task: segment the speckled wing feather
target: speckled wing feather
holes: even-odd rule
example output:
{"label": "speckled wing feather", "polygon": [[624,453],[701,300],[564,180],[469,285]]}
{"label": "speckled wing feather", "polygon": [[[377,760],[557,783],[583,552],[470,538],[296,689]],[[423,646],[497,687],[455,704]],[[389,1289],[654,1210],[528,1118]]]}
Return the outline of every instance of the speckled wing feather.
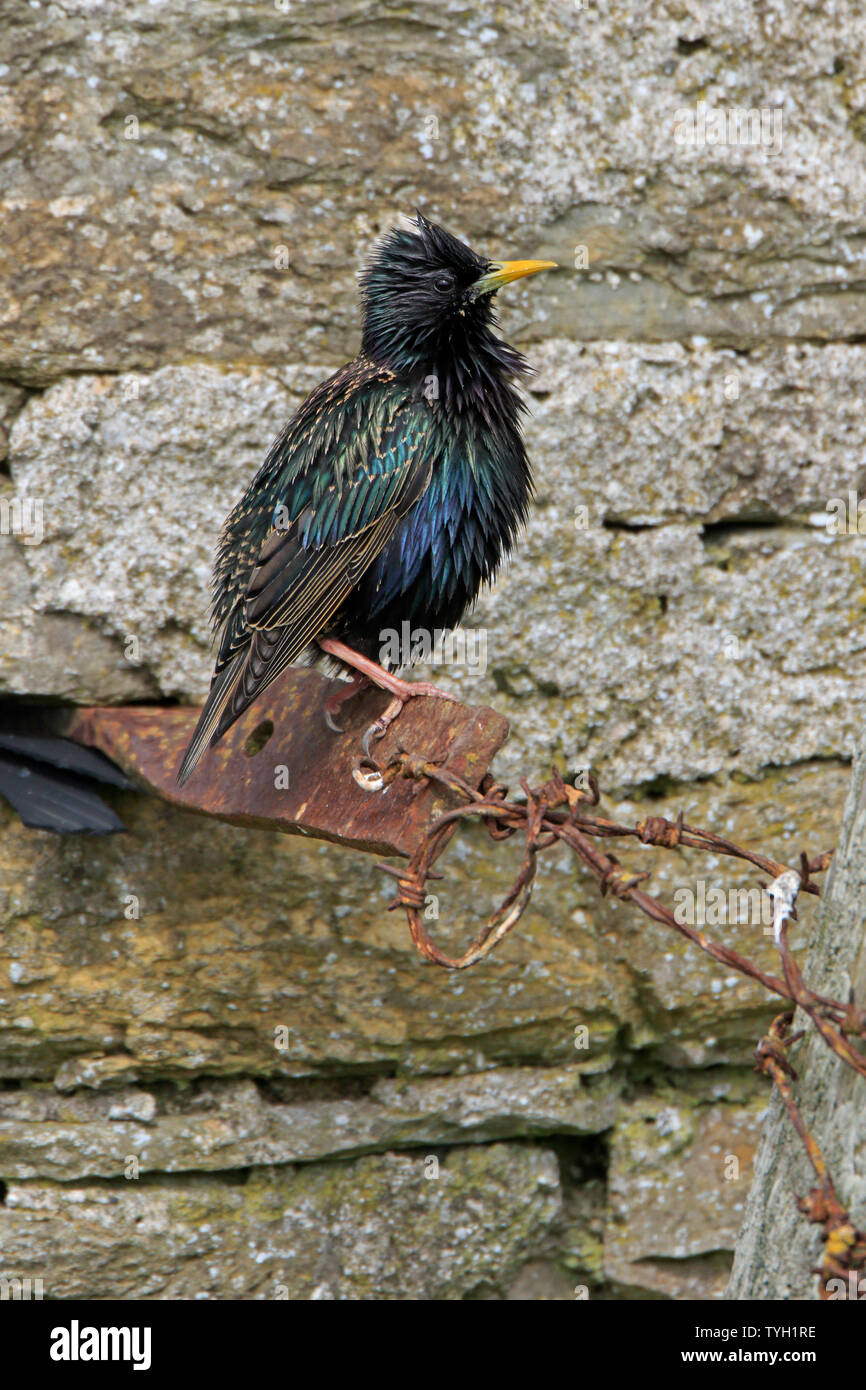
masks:
{"label": "speckled wing feather", "polygon": [[309,398],[279,439],[247,493],[228,520],[219,551],[215,579],[214,617],[222,632],[212,688],[177,777],[183,785],[207,746],[218,739],[253,701],[327,629],[327,625],[429,483],[432,461],[428,438],[429,410],[424,400],[397,386],[388,372],[361,361],[334,376]]}

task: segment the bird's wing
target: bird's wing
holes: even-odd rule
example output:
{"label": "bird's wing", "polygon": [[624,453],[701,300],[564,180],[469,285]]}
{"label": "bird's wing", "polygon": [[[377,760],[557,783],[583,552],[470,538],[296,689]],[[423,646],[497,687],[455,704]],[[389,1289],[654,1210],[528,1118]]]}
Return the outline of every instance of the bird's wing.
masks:
{"label": "bird's wing", "polygon": [[3,713],[0,731],[0,796],[12,805],[25,825],[65,834],[78,833],[107,834],[125,830],[124,825],[114,811],[103,802],[94,783],[106,783],[127,790],[136,790],[134,784],[107,758],[99,752],[43,730],[51,727],[53,711],[36,706],[22,713]]}
{"label": "bird's wing", "polygon": [[391,408],[368,411],[365,442],[353,439],[354,464],[347,468],[345,457],[313,459],[300,475],[293,476],[285,494],[272,508],[276,524],[270,529],[250,569],[245,587],[225,616],[214,682],[177,778],[184,783],[207,745],[220,737],[259,694],[271,684],[320,635],[372,561],[380,554],[400,520],[425,491],[430,479],[429,415],[422,400],[405,398]]}

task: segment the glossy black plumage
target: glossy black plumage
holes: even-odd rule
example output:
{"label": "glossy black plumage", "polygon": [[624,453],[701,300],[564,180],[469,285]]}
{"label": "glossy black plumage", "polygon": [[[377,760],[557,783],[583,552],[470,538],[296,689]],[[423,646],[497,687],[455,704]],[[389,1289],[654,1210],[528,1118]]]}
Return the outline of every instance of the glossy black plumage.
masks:
{"label": "glossy black plumage", "polygon": [[137,789],[112,762],[97,751],[82,746],[52,732],[56,711],[30,706],[16,711],[0,707],[0,796],[11,805],[25,825],[61,834],[84,833],[102,835],[124,831],[125,827],[113,809],[105,803],[99,793],[101,784],[129,791]]}
{"label": "glossy black plumage", "polygon": [[[389,232],[363,275],[364,331],[360,355],[314,391],[283,431],[225,526],[215,566],[213,617],[220,643],[210,696],[180,770],[179,781],[185,781],[201,755],[287,666],[322,658],[316,639],[334,638],[378,661],[384,629],[400,630],[404,621],[430,632],[455,626],[496,570],[526,516],[533,485],[520,430],[521,402],[511,383],[528,369],[524,359],[495,334],[491,295],[505,279],[532,272],[522,268],[504,272],[419,214],[412,229]],[[541,263],[515,262],[508,266],[541,268]]]}

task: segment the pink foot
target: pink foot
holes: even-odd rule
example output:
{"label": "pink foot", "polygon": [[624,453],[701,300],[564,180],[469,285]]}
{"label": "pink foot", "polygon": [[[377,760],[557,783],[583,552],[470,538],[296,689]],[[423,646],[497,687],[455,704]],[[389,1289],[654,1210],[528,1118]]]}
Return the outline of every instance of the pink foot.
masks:
{"label": "pink foot", "polygon": [[327,698],[324,707],[324,716],[326,724],[334,732],[341,735],[344,731],[342,727],[337,721],[336,717],[341,706],[347,701],[370,686],[372,682],[369,677],[356,673],[350,682],[341,682],[341,688]]}
{"label": "pink foot", "polygon": [[[335,639],[319,639],[320,648],[357,672],[368,683],[373,683],[392,694],[393,698],[383,713],[366,731],[360,743],[365,756],[370,759],[370,741],[380,739],[398,716],[407,700],[423,696],[456,701],[456,697],[428,682],[410,682],[392,674],[375,662]],[[340,702],[356,692],[359,687],[354,683],[347,693],[340,692]],[[329,717],[329,706],[337,697],[331,697],[326,706],[326,719],[331,728],[335,727]]]}

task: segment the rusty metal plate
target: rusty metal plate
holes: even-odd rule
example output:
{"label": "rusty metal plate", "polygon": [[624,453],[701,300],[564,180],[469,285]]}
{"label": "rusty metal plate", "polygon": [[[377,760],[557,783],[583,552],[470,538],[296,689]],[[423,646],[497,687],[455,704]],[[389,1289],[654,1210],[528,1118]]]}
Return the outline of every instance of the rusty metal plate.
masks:
{"label": "rusty metal plate", "polygon": [[[189,707],[142,706],[81,708],[72,713],[62,728],[66,736],[103,752],[136,782],[175,805],[237,824],[321,838],[380,855],[410,855],[438,816],[453,804],[449,792],[432,785],[400,778],[380,792],[365,792],[354,779],[363,732],[383,710],[390,697],[378,690],[366,691],[341,707],[340,718],[346,732],[339,736],[325,726],[323,702],[338,684],[309,669],[289,669],[204,757],[184,788],[177,787],[175,775],[200,711]],[[376,759],[383,767],[399,746],[418,757],[447,767],[476,788],[508,734],[508,720],[487,706],[470,708],[455,702],[422,697],[410,700],[383,739],[373,747]]]}

